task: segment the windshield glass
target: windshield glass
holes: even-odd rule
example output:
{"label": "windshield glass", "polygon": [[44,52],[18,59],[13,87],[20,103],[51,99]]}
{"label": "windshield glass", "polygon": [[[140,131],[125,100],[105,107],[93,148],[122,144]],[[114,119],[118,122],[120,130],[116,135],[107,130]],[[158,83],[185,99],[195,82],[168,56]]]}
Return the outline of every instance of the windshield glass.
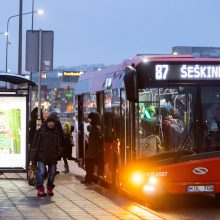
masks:
{"label": "windshield glass", "polygon": [[219,87],[215,87],[211,86],[213,87],[202,87],[201,92],[201,101],[203,112],[202,110],[204,124],[206,125],[203,132],[204,132],[204,142],[202,151],[208,152],[213,151],[220,150],[220,89]]}
{"label": "windshield glass", "polygon": [[[138,117],[137,124],[137,129],[138,137],[137,144],[138,148],[137,153],[138,158],[143,158],[155,155],[159,153],[176,151],[180,148],[186,137],[192,137],[194,132],[191,128],[194,121],[195,95],[195,89],[187,87],[178,87],[170,88],[163,87],[165,88],[148,88],[139,90],[139,102],[137,106],[137,113]],[[190,149],[194,147],[193,138],[188,138],[191,140],[187,142],[187,148]]]}

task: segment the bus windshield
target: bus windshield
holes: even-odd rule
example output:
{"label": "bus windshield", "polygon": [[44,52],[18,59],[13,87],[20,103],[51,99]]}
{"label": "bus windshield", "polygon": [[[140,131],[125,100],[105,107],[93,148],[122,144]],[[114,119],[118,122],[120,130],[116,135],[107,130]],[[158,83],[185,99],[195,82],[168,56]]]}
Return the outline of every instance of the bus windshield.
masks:
{"label": "bus windshield", "polygon": [[[194,132],[191,128],[194,122],[195,116],[194,117],[196,100],[195,92],[196,92],[195,88],[186,87],[153,88],[139,89],[139,103],[137,104],[138,120],[135,122],[139,125],[136,126],[138,135],[137,146],[138,146],[138,150],[137,154],[138,158],[143,158],[155,155],[159,153],[168,152],[172,152],[180,150],[181,145],[186,137],[192,136]],[[188,149],[193,149],[194,147],[193,139],[192,137],[188,144]]]}
{"label": "bus windshield", "polygon": [[201,90],[201,101],[203,120],[203,124],[207,125],[203,128],[203,134],[204,138],[203,143],[203,152],[218,151],[220,150],[220,87],[210,86],[212,87],[202,87]]}

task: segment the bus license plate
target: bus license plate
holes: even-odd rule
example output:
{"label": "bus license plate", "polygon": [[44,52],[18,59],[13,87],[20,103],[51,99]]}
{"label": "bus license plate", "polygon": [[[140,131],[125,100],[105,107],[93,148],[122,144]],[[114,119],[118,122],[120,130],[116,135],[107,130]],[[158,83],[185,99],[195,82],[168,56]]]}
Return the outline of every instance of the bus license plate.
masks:
{"label": "bus license plate", "polygon": [[214,192],[214,186],[212,185],[198,185],[200,186],[196,185],[198,186],[187,186],[187,192]]}

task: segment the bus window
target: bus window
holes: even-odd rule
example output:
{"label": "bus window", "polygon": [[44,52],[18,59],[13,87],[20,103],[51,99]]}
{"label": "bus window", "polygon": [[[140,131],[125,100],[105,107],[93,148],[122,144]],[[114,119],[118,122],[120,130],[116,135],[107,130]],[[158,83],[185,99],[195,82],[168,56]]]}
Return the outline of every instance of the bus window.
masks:
{"label": "bus window", "polygon": [[[191,135],[191,130],[190,128],[193,121],[193,109],[192,101],[193,103],[192,95],[189,89],[182,87],[177,88],[159,88],[143,89],[139,91],[138,122],[138,134],[139,138],[138,143],[138,157],[143,158],[165,152],[173,151],[177,151],[181,146],[183,142],[187,135]],[[191,148],[194,143],[190,142],[190,146],[186,146]]]}
{"label": "bus window", "polygon": [[120,137],[120,92],[117,88],[110,93],[106,93],[104,97],[104,119],[105,129],[104,127],[105,133],[105,140],[108,142],[115,140]]}
{"label": "bus window", "polygon": [[89,108],[89,112],[97,112],[97,108],[96,95],[94,94],[90,94],[88,106]]}
{"label": "bus window", "polygon": [[215,87],[211,86],[213,87],[202,87],[201,92],[201,98],[203,118],[203,124],[205,124],[204,131],[203,130],[205,139],[204,142],[204,148],[202,149],[203,153],[205,151],[211,151],[220,150],[220,89],[219,87]]}

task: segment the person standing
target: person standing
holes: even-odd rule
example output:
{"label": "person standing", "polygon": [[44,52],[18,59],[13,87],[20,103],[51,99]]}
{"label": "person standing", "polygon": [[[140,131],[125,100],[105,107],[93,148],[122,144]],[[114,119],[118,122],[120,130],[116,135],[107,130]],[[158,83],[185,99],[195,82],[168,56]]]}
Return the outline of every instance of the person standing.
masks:
{"label": "person standing", "polygon": [[44,185],[44,181],[46,169],[46,165],[48,165],[48,170],[47,189],[47,193],[50,197],[54,195],[53,190],[55,186],[54,183],[55,176],[56,170],[56,165],[58,160],[62,155],[61,134],[56,126],[57,122],[56,118],[49,116],[45,124],[42,125],[40,129],[38,129],[35,135],[32,146],[31,147],[31,161],[37,162],[38,169],[37,174],[37,180],[36,187],[38,191],[37,196],[42,197],[46,196]]}
{"label": "person standing", "polygon": [[65,170],[62,172],[67,173],[69,173],[69,167],[67,159],[68,160],[75,160],[76,162],[76,158],[73,158],[72,155],[73,140],[72,135],[72,128],[70,123],[65,121],[63,130],[64,134],[63,150],[63,154],[64,166]]}
{"label": "person standing", "polygon": [[103,150],[103,134],[101,130],[101,120],[99,114],[95,112],[93,112],[88,115],[88,120],[91,126],[90,128],[89,135],[88,148],[86,152],[85,161],[85,166],[86,174],[85,179],[80,183],[85,184],[90,184],[93,182],[97,182],[97,178],[95,177],[93,173],[94,173],[95,165],[98,165],[99,170],[98,173],[101,174],[101,168],[100,161],[102,161],[104,148]]}

